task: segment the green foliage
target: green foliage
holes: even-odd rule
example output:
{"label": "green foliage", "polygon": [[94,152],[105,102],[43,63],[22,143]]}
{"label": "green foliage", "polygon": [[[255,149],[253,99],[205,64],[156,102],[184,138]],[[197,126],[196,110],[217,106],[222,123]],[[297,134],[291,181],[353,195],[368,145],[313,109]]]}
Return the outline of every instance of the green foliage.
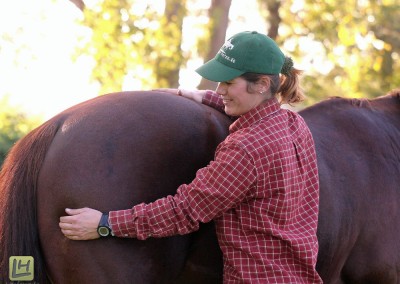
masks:
{"label": "green foliage", "polygon": [[[127,16],[129,12],[125,10],[129,4],[129,0],[108,0],[99,2],[98,6],[92,9],[86,8],[84,14],[84,19],[83,24],[92,29],[92,39],[84,49],[83,51],[91,55],[95,59],[96,65],[93,71],[92,77],[102,85],[101,93],[105,93],[121,90],[123,78],[128,71],[127,60],[132,57],[138,57],[131,46],[133,37],[136,33],[136,37],[140,36],[139,31],[134,24],[135,18]],[[131,28],[136,28],[132,32]]]}
{"label": "green foliage", "polygon": [[287,32],[283,37],[283,41],[296,41],[296,47],[294,53],[298,60],[306,56],[312,57],[314,51],[313,65],[324,64],[318,55],[318,51],[302,46],[305,38],[321,43],[326,63],[328,72],[321,72],[316,69],[307,70],[304,79],[304,87],[312,103],[328,96],[367,97],[374,97],[382,95],[399,86],[400,76],[393,71],[400,68],[399,60],[393,60],[399,57],[400,49],[399,41],[400,19],[400,6],[396,0],[377,1],[341,0],[330,1],[322,0],[305,0],[302,7],[287,6],[282,12]]}
{"label": "green foliage", "polygon": [[93,79],[100,83],[102,93],[108,93],[122,90],[126,76],[130,76],[131,81],[135,82],[137,87],[143,89],[161,87],[170,87],[178,84],[178,76],[181,65],[185,61],[180,52],[182,24],[186,9],[181,0],[167,0],[164,11],[159,11],[159,7],[150,1],[120,0],[108,0],[99,2],[97,6],[85,9],[83,24],[92,29],[92,40],[82,51],[91,55],[95,59],[96,65],[92,75]]}
{"label": "green foliage", "polygon": [[[269,21],[270,26],[279,26],[279,34],[276,40],[288,50],[297,63],[301,62],[305,70],[302,84],[310,104],[330,96],[367,97],[376,97],[400,86],[400,76],[394,71],[400,69],[400,15],[400,5],[397,0],[303,0],[296,1],[258,0],[264,17]],[[121,90],[127,77],[136,83],[129,86],[142,89],[178,86],[179,69],[184,66],[188,56],[200,56],[205,58],[215,38],[216,26],[220,25],[217,9],[212,9],[209,14],[209,21],[203,24],[204,31],[196,35],[199,48],[194,48],[186,55],[181,49],[183,20],[187,14],[186,1],[176,0],[155,1],[147,0],[104,0],[98,2],[98,6],[85,8],[84,24],[92,30],[92,41],[82,50],[95,58],[96,64],[92,77],[102,85],[102,94]],[[191,11],[190,15],[205,16],[204,11]],[[275,15],[268,15],[264,13],[273,11]]]}
{"label": "green foliage", "polygon": [[156,60],[155,69],[155,73],[157,77],[157,83],[159,87],[179,87],[179,71],[181,67],[186,61],[181,50],[182,36],[183,20],[186,14],[186,8],[182,0],[170,0],[166,2],[165,16],[161,20],[161,26],[165,28],[156,31],[157,44],[156,47],[159,55]]}
{"label": "green foliage", "polygon": [[37,118],[28,118],[28,116],[17,108],[10,106],[7,96],[0,99],[0,110],[1,108],[0,117],[0,165],[2,164],[9,150],[15,142],[25,135],[34,128],[39,125],[41,119]]}

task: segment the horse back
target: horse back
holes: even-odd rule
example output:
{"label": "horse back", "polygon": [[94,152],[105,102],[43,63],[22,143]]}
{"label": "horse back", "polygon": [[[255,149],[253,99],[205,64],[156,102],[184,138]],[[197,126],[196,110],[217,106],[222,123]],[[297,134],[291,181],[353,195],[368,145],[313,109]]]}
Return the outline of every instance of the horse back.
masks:
{"label": "horse back", "polygon": [[346,283],[394,283],[399,278],[400,256],[399,237],[400,219],[400,102],[398,93],[394,92],[386,96],[372,100],[333,98],[313,106],[300,112],[309,126],[315,140],[320,180],[320,210],[318,227],[319,251],[317,268],[325,283],[335,283],[339,281]]}

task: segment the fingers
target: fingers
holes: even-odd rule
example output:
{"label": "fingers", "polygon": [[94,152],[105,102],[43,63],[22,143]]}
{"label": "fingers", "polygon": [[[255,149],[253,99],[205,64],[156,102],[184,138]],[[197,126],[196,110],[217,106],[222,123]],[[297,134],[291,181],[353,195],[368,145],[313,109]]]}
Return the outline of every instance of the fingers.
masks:
{"label": "fingers", "polygon": [[65,211],[69,216],[66,216],[60,217],[60,222],[65,223],[73,223],[76,219],[77,218],[73,218],[73,216],[81,214],[85,212],[88,208],[84,208],[74,209],[66,208]]}
{"label": "fingers", "polygon": [[78,228],[74,225],[70,223],[60,222],[59,225],[63,234],[68,238],[72,239],[78,239],[78,236],[81,236],[82,232],[80,232],[79,228]]}
{"label": "fingers", "polygon": [[82,213],[86,211],[87,211],[88,208],[86,207],[84,208],[74,209],[66,208],[65,211],[67,214],[72,216],[73,215],[81,214]]}
{"label": "fingers", "polygon": [[75,240],[77,238],[76,233],[77,235],[77,232],[73,230],[65,230],[63,229],[61,230],[64,235],[68,238],[74,237]]}
{"label": "fingers", "polygon": [[87,240],[92,239],[99,238],[97,231],[97,227],[100,220],[102,214],[100,211],[84,207],[86,208],[70,209],[68,208],[64,211],[69,215],[60,217],[59,227],[64,235],[68,238],[75,240]]}
{"label": "fingers", "polygon": [[72,240],[90,240],[99,238],[99,236],[97,233],[90,231],[78,229],[72,227],[72,229],[61,229],[61,231],[64,235],[66,237]]}
{"label": "fingers", "polygon": [[96,239],[100,237],[97,231],[87,230],[83,230],[74,228],[72,229],[61,229],[61,231],[65,237],[66,237],[72,240],[91,240]]}
{"label": "fingers", "polygon": [[61,220],[62,216],[60,219],[59,226],[61,229],[62,230],[70,230],[74,229],[74,224],[72,223],[65,222]]}
{"label": "fingers", "polygon": [[166,88],[161,88],[159,89],[153,89],[153,91],[158,91],[167,93],[175,95],[184,97],[190,99],[191,99],[199,103],[202,103],[202,100],[206,92],[206,90],[188,90],[184,89]]}
{"label": "fingers", "polygon": [[170,94],[182,96],[182,91],[180,89],[172,88],[161,88],[157,89],[153,89],[152,91],[156,91],[165,92]]}

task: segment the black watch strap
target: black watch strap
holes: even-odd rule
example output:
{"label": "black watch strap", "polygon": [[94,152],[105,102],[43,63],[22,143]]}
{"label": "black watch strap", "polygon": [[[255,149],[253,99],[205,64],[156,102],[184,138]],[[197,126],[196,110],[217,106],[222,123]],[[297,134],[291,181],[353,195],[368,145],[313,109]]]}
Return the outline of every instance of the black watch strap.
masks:
{"label": "black watch strap", "polygon": [[100,220],[97,230],[98,234],[102,237],[106,237],[113,236],[111,228],[108,221],[109,216],[107,213],[103,213]]}

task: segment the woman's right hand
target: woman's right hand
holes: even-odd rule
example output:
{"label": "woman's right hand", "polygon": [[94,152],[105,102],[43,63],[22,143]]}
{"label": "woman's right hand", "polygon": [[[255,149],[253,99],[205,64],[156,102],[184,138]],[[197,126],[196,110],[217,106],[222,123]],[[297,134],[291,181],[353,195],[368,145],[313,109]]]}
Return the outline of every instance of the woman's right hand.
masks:
{"label": "woman's right hand", "polygon": [[157,89],[153,89],[152,91],[157,91],[164,92],[180,96],[191,99],[199,103],[202,103],[203,98],[206,93],[206,90],[190,90],[171,88],[161,88]]}

